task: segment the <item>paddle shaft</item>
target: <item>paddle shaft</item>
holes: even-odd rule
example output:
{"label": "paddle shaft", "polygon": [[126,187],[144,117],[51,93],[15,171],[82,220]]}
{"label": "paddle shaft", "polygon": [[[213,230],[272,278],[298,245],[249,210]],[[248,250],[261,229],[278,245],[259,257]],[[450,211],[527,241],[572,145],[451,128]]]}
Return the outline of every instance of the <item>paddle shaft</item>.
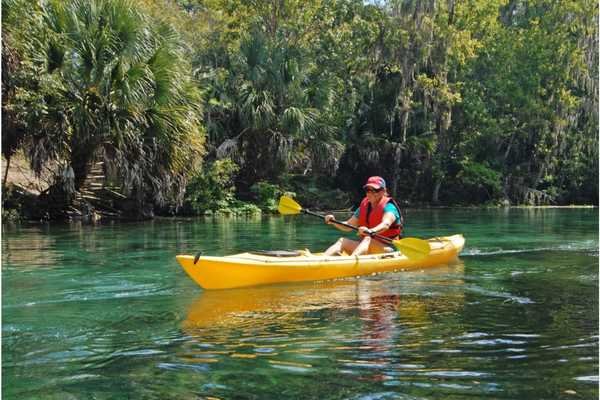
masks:
{"label": "paddle shaft", "polygon": [[[388,244],[393,244],[393,240],[387,237],[380,235],[376,233],[372,233],[370,236],[375,238]],[[351,229],[357,231],[358,231],[358,228],[350,224],[333,219],[331,222]],[[324,219],[325,217],[322,215],[311,211],[307,209],[302,209],[303,214],[304,213]]]}

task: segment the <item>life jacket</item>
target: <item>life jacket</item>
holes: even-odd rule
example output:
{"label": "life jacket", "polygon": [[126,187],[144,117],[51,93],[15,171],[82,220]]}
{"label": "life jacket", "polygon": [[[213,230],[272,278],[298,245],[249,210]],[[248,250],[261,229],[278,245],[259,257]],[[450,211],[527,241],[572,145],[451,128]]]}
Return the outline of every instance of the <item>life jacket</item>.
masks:
{"label": "life jacket", "polygon": [[366,226],[369,228],[375,227],[381,223],[384,213],[384,208],[390,201],[396,207],[400,215],[400,224],[394,222],[387,230],[377,233],[380,235],[394,239],[402,236],[403,221],[400,209],[395,200],[390,197],[383,196],[379,203],[373,207],[366,197],[361,202],[359,208],[359,226]]}

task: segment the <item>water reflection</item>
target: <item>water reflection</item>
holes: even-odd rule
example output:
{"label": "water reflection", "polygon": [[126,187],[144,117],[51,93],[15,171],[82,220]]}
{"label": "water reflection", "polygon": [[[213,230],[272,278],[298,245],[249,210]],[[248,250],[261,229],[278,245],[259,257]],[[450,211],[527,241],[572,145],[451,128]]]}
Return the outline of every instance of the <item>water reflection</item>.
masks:
{"label": "water reflection", "polygon": [[[464,265],[460,263],[450,266],[443,266],[426,270],[427,280],[413,278],[419,273],[386,273],[372,279],[349,279],[288,285],[275,285],[227,290],[203,291],[190,306],[182,326],[187,331],[216,327],[233,327],[247,323],[259,325],[264,318],[270,319],[269,315],[275,313],[290,314],[332,309],[337,311],[356,310],[360,320],[375,324],[374,330],[378,330],[384,325],[388,325],[390,321],[389,315],[400,315],[419,320],[425,319],[427,307],[440,308],[458,306],[457,297],[464,297],[464,293],[452,293],[453,300],[449,302],[439,302],[436,296],[415,298],[411,296],[400,296],[402,286],[410,286],[413,291],[420,286],[429,285],[440,285],[447,288],[465,288],[461,275],[464,271]],[[409,281],[395,280],[404,276],[413,277]],[[452,278],[448,279],[450,273]]]}
{"label": "water reflection", "polygon": [[[403,335],[410,336],[430,327],[436,315],[455,311],[463,305],[464,293],[456,288],[462,287],[462,264],[430,270],[427,274],[384,274],[376,277],[294,285],[285,285],[202,292],[190,306],[181,328],[191,339],[190,344],[195,346],[194,355],[200,347],[211,355],[209,362],[217,362],[220,357],[251,358],[287,354],[283,361],[289,362],[289,354],[296,354],[293,358],[310,359],[326,357],[329,352],[358,353],[352,358],[339,360],[344,368],[384,367],[392,362],[391,356],[402,343],[398,338]],[[441,293],[424,296],[413,292],[420,285],[435,285]],[[449,273],[453,279],[447,279]],[[402,276],[409,279],[400,280]]]}
{"label": "water reflection", "polygon": [[258,326],[265,320],[270,321],[272,313],[292,314],[336,307],[348,307],[356,301],[357,282],[353,281],[330,281],[321,283],[301,285],[275,285],[269,286],[228,290],[208,291],[202,292],[189,308],[186,320],[181,324],[186,331],[201,328],[227,327],[231,328],[249,323]]}
{"label": "water reflection", "polygon": [[[434,351],[449,346],[439,335],[438,319],[447,317],[444,326],[464,310],[465,304],[464,265],[456,265],[431,269],[424,272],[390,273],[359,279],[202,292],[189,307],[181,328],[188,339],[177,354],[177,361],[164,368],[196,368],[212,375],[222,370],[251,371],[274,378],[280,374],[298,374],[302,375],[314,373],[326,378],[308,390],[320,394],[324,387],[334,385],[338,379],[346,379],[358,392],[377,393],[366,388],[387,386],[418,385],[425,382],[433,388],[439,380],[441,385],[457,385],[467,377],[485,379],[485,372],[469,370],[469,362],[455,363],[452,368],[441,368],[434,360],[446,357]],[[211,388],[206,395],[228,395],[227,388]],[[470,386],[464,386],[453,391],[470,390]]]}
{"label": "water reflection", "polygon": [[25,268],[36,268],[42,266],[53,266],[57,264],[60,258],[61,253],[57,249],[56,237],[50,235],[42,228],[35,228],[19,230],[19,234],[9,235],[4,234],[2,238],[2,263],[3,269],[11,265],[19,265]]}

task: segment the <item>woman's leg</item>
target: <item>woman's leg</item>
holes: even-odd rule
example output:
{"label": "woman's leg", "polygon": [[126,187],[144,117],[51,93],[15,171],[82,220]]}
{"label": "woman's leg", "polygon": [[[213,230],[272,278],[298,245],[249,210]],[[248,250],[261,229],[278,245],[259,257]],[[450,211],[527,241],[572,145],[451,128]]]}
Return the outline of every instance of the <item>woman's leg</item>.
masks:
{"label": "woman's leg", "polygon": [[394,250],[393,246],[387,245],[377,240],[372,240],[369,249],[369,254],[378,254],[382,253],[393,252]]}
{"label": "woman's leg", "polygon": [[373,242],[371,237],[370,236],[366,236],[364,237],[363,237],[359,244],[355,247],[351,254],[354,255],[352,256],[359,255],[368,254],[369,252],[370,247],[372,243]]}
{"label": "woman's leg", "polygon": [[340,238],[324,252],[324,255],[329,256],[337,255],[341,255],[343,244],[343,242],[344,238]]}
{"label": "woman's leg", "polygon": [[356,241],[345,238],[340,238],[323,253],[328,256],[336,255],[340,255],[344,252],[351,254],[358,245],[359,243]]}
{"label": "woman's leg", "polygon": [[344,252],[353,255],[376,254],[394,251],[394,249],[385,245],[377,240],[374,240],[370,237],[364,237],[360,242],[342,237],[326,250],[324,254],[328,256],[335,255],[340,255]]}
{"label": "woman's leg", "polygon": [[362,239],[362,240],[354,250],[351,255],[375,254],[386,253],[386,252],[395,251],[390,247],[385,245],[379,241],[367,236]]}

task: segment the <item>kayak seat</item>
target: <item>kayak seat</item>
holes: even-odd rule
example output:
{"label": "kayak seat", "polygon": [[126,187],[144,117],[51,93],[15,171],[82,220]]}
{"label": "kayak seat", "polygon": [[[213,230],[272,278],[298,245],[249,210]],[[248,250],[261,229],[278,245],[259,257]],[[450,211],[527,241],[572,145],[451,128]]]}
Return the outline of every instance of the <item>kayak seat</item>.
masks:
{"label": "kayak seat", "polygon": [[297,257],[302,255],[303,254],[299,251],[281,250],[257,250],[255,251],[248,252],[251,254],[273,257]]}

